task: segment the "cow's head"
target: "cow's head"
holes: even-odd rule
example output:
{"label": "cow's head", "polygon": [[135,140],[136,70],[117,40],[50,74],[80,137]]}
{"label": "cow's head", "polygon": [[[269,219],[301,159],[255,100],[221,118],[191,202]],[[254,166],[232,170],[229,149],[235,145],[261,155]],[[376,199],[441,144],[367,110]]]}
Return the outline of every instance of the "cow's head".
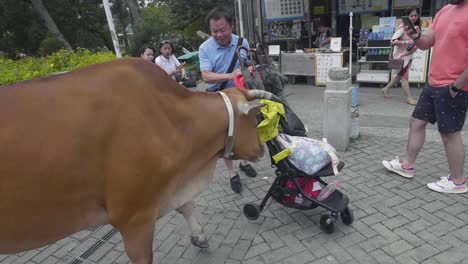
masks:
{"label": "cow's head", "polygon": [[263,105],[261,104],[259,99],[271,99],[273,95],[268,92],[260,90],[250,90],[246,91],[237,88],[224,90],[231,100],[233,106],[235,115],[234,118],[234,133],[232,153],[233,153],[232,159],[238,159],[254,161],[257,160],[264,155],[264,147],[259,138],[257,128],[257,120],[256,116],[259,110]]}

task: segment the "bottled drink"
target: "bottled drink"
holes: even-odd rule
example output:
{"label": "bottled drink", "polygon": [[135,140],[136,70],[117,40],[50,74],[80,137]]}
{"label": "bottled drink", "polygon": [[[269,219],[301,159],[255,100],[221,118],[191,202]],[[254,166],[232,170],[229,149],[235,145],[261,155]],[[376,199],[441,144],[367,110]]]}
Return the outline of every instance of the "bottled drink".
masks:
{"label": "bottled drink", "polygon": [[364,43],[367,42],[369,34],[369,30],[370,29],[366,28],[364,30]]}
{"label": "bottled drink", "polygon": [[361,28],[359,31],[359,44],[361,44],[361,46],[364,42],[364,29]]}
{"label": "bottled drink", "polygon": [[384,32],[382,31],[380,31],[378,35],[378,39],[381,40],[385,39],[384,38]]}

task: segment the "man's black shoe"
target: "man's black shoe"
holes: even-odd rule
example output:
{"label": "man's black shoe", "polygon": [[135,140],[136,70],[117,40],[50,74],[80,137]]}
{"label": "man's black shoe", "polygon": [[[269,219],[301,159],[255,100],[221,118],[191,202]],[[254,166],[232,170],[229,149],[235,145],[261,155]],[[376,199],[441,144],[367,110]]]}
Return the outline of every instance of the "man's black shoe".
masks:
{"label": "man's black shoe", "polygon": [[238,174],[236,174],[236,175],[230,178],[231,189],[236,193],[240,193],[241,191],[241,185],[240,178]]}
{"label": "man's black shoe", "polygon": [[242,165],[240,162],[239,166],[240,170],[244,172],[247,176],[252,177],[256,177],[257,175],[256,171],[253,168],[250,164]]}

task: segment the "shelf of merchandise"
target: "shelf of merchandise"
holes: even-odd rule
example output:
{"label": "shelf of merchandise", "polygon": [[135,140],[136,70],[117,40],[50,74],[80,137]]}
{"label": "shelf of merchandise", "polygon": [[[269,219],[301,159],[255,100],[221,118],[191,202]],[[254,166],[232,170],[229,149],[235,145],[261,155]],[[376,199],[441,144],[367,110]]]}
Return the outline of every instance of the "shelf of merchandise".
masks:
{"label": "shelf of merchandise", "polygon": [[[388,54],[373,54],[369,54],[369,50],[375,49],[379,49],[388,50],[389,54],[391,48],[389,40],[368,40],[365,46],[358,46],[357,51],[358,58],[357,62],[359,66],[359,70],[356,76],[356,81],[366,83],[388,83],[390,76],[390,70],[374,69],[379,64],[388,64]],[[365,70],[361,69],[363,64],[369,64],[371,69]]]}
{"label": "shelf of merchandise", "polygon": [[388,61],[364,61],[360,60],[360,61],[357,62],[359,63],[388,63]]}
{"label": "shelf of merchandise", "polygon": [[392,47],[359,47],[362,49],[389,49]]}

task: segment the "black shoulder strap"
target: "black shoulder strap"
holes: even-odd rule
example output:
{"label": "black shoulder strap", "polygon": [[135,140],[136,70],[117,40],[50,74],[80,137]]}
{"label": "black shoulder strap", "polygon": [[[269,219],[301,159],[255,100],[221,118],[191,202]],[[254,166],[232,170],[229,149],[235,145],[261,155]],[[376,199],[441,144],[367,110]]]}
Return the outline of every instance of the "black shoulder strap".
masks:
{"label": "black shoulder strap", "polygon": [[[232,72],[235,65],[237,61],[237,53],[236,51],[238,47],[242,45],[243,41],[243,38],[241,37],[239,37],[235,52],[234,53],[234,54],[229,67],[226,73],[230,73]],[[220,91],[221,90],[225,89],[228,82],[226,79],[221,85],[218,90]]]}

